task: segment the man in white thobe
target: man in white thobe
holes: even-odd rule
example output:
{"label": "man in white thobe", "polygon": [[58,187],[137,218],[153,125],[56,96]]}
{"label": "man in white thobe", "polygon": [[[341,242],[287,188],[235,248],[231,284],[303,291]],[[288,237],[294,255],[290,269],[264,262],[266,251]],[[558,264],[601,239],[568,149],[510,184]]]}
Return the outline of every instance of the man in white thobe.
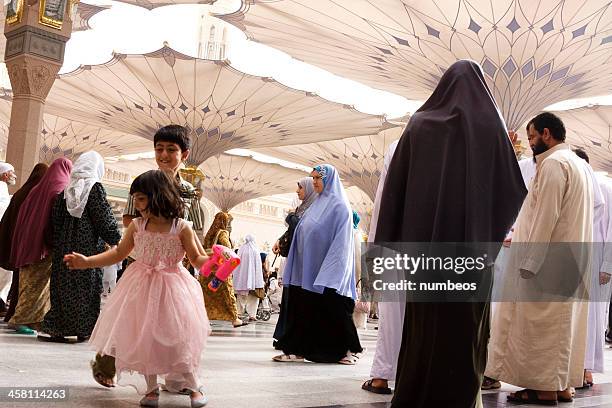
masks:
{"label": "man in white thobe", "polygon": [[[610,208],[612,201],[612,186],[602,178],[596,176],[589,165],[591,178],[594,189],[594,211],[592,265],[592,271],[588,313],[587,338],[587,343],[585,359],[585,373],[583,386],[593,385],[592,372],[604,373],[604,358],[605,332],[607,324],[607,314],[610,298],[610,272],[610,258],[605,263],[604,254],[604,247],[606,242],[612,238],[612,220],[609,216]],[[573,151],[589,164],[589,157],[581,148]]]}
{"label": "man in white thobe", "polygon": [[[561,120],[553,114],[545,112],[532,119],[528,126],[529,142],[536,158],[536,175],[518,216],[511,246],[510,257],[506,278],[513,281],[517,297],[537,293],[538,284],[554,281],[564,282],[572,277],[564,275],[556,276],[554,270],[546,267],[547,251],[552,251],[558,243],[583,243],[592,241],[593,205],[593,192],[586,163],[575,155],[565,143],[565,129]],[[508,396],[509,401],[553,405],[555,400],[566,401],[573,399],[569,387],[582,386],[586,341],[586,327],[588,304],[585,299],[589,288],[581,286],[572,293],[579,300],[566,298],[556,301],[529,299],[534,301],[507,301],[499,304],[495,319],[492,323],[486,376],[525,388]],[[572,253],[578,271],[584,275],[585,282],[590,285],[590,261],[588,253]]]}
{"label": "man in white thobe", "polygon": [[[14,171],[14,167],[10,164],[2,161],[0,164],[0,220],[9,205],[11,197],[8,191],[8,185],[14,185],[16,182],[16,175]],[[12,279],[12,272],[4,269],[0,268],[0,313],[4,313],[6,311],[6,307],[5,303],[7,299]]]}
{"label": "man in white thobe", "polygon": [[[377,344],[370,375],[371,379],[365,382],[362,386],[363,390],[381,394],[391,394],[391,390],[388,385],[389,381],[394,381],[396,376],[397,362],[401,345],[405,308],[405,299],[399,298],[395,301],[390,301],[389,294],[385,294],[385,301],[378,301],[378,311],[379,319]],[[384,156],[384,162],[377,188],[368,239],[370,243],[374,243],[382,195],[387,172],[397,145],[398,140],[390,144]],[[388,274],[393,272],[387,270]]]}

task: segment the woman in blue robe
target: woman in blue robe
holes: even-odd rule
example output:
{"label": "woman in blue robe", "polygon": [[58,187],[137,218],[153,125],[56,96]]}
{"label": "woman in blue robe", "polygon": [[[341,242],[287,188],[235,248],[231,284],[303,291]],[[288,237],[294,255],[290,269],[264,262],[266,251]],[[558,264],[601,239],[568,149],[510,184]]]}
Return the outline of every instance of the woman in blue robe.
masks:
{"label": "woman in blue robe", "polygon": [[353,225],[352,211],[336,169],[330,165],[321,165],[314,168],[311,174],[315,191],[319,194],[297,225],[291,245],[283,277],[284,289],[290,293],[286,307],[286,326],[276,345],[284,354],[274,357],[275,361],[288,362],[308,360],[315,362],[353,364],[357,361],[355,355],[363,351],[352,318],[356,295]]}

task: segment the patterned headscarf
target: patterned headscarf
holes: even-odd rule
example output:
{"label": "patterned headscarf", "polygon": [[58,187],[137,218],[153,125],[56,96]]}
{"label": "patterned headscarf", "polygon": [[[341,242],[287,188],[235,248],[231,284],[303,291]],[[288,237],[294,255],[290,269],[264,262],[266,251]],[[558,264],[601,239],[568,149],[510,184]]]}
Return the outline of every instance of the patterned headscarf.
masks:
{"label": "patterned headscarf", "polygon": [[330,165],[324,164],[322,165],[318,165],[313,168],[313,170],[317,172],[322,177],[322,181],[325,188],[328,182],[329,173],[330,174],[332,169]]}
{"label": "patterned headscarf", "polygon": [[215,216],[214,220],[205,237],[203,245],[205,249],[211,249],[215,239],[219,231],[223,230],[228,231],[229,226],[233,218],[230,214],[223,212],[218,212]]}

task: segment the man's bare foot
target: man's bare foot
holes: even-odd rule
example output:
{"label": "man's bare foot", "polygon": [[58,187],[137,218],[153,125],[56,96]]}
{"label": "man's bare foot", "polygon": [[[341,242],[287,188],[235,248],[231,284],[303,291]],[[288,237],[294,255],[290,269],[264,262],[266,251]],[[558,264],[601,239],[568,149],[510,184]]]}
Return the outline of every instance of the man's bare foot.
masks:
{"label": "man's bare foot", "polygon": [[385,379],[381,379],[375,378],[373,379],[372,380],[372,386],[376,388],[387,388],[388,386],[388,381]]}
{"label": "man's bare foot", "polygon": [[593,375],[591,371],[587,370],[585,370],[584,375],[584,383],[590,386],[594,385],[593,384]]}
{"label": "man's bare foot", "polygon": [[572,386],[562,391],[557,391],[557,397],[558,401],[563,402],[572,402],[575,395],[575,390]]}

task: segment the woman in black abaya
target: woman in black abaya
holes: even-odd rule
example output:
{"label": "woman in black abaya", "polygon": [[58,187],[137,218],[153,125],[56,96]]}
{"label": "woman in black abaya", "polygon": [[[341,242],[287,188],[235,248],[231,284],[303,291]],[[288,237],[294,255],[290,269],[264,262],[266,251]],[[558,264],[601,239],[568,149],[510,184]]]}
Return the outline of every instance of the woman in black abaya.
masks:
{"label": "woman in black abaya", "polygon": [[[412,117],[401,138],[389,169],[381,203],[376,238],[379,242],[499,242],[498,249],[519,210],[526,191],[506,128],[484,79],[480,66],[473,61],[458,61],[449,67],[431,96]],[[470,408],[476,406],[486,362],[486,349],[489,333],[489,303],[418,303],[406,303],[402,343],[398,364],[395,393],[392,408],[421,407]]]}

